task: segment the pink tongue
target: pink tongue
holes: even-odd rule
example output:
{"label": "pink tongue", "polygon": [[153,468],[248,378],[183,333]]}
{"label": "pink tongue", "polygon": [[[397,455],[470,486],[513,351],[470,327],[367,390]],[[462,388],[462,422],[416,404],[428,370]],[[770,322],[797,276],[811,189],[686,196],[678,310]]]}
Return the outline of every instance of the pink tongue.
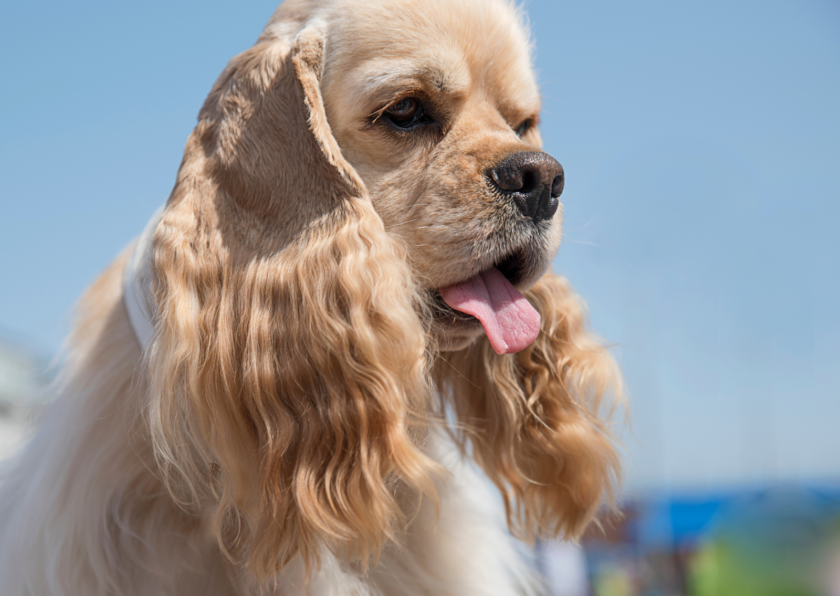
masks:
{"label": "pink tongue", "polygon": [[499,354],[514,353],[522,350],[534,342],[540,330],[540,315],[516,288],[494,267],[466,281],[443,288],[439,290],[444,302],[454,309],[474,316],[480,321],[493,348]]}

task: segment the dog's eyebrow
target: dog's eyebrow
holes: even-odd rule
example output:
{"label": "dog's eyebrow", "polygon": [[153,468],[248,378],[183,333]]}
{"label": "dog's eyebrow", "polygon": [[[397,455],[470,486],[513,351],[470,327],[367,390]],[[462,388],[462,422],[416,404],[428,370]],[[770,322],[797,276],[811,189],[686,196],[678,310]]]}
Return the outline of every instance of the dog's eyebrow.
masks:
{"label": "dog's eyebrow", "polygon": [[462,69],[443,69],[436,66],[430,66],[419,68],[415,65],[409,65],[402,62],[388,62],[384,64],[380,62],[361,76],[363,83],[366,87],[387,90],[394,90],[413,87],[424,89],[438,93],[452,95],[465,92],[469,88],[470,82],[466,69],[458,71]]}

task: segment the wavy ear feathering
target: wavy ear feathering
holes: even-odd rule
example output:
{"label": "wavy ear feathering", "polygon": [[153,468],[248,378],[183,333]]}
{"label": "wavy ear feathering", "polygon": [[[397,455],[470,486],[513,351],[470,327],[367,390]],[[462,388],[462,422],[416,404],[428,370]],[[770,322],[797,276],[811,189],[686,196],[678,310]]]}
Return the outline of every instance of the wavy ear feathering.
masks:
{"label": "wavy ear feathering", "polygon": [[148,354],[152,391],[148,413],[154,447],[168,490],[185,508],[214,507],[218,542],[231,559],[259,578],[267,579],[297,555],[316,567],[322,547],[362,560],[363,567],[404,524],[393,493],[400,482],[435,498],[430,476],[436,465],[419,450],[429,393],[425,330],[418,313],[422,311],[402,245],[386,232],[361,179],[343,157],[327,122],[319,87],[324,51],[323,26],[316,21],[303,28],[295,39],[261,38],[257,45],[232,60],[210,94],[188,143],[176,184],[156,234],[154,249],[156,335]]}
{"label": "wavy ear feathering", "polygon": [[549,537],[578,538],[603,502],[611,503],[620,471],[608,421],[613,408],[602,405],[604,397],[614,400],[612,406],[623,404],[622,380],[616,364],[606,348],[585,330],[585,310],[564,278],[547,273],[525,295],[541,316],[540,334],[532,345],[517,354],[498,355],[485,337],[462,351],[442,355],[434,373],[445,395],[450,398],[459,422],[456,438],[464,450],[468,450],[502,492],[511,531],[522,538]]}

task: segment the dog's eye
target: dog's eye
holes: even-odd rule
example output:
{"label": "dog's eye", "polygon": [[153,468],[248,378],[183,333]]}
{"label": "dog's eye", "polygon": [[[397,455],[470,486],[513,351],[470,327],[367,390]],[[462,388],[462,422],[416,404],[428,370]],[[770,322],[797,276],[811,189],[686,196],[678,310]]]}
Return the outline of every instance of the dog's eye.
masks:
{"label": "dog's eye", "polygon": [[532,128],[533,124],[533,118],[528,118],[519,125],[515,130],[516,134],[520,137],[526,133]]}
{"label": "dog's eye", "polygon": [[417,98],[405,98],[393,104],[384,111],[384,114],[390,122],[399,128],[408,129],[412,127],[426,119],[425,111],[422,103]]}

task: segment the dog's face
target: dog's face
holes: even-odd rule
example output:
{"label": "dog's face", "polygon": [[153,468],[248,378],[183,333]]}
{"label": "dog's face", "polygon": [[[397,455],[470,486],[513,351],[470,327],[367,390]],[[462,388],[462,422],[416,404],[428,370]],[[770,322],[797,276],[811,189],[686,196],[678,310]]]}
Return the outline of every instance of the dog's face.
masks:
{"label": "dog's face", "polygon": [[520,290],[526,290],[545,272],[560,242],[561,214],[557,201],[564,181],[561,165],[540,150],[541,141],[537,127],[540,99],[531,63],[528,39],[519,15],[506,3],[469,0],[376,0],[354,10],[348,5],[337,7],[331,20],[321,87],[328,120],[345,157],[359,173],[387,230],[406,241],[411,264],[419,282],[433,297],[434,331],[441,349],[460,349],[483,333],[477,319],[456,312],[439,299],[438,289],[467,279],[495,266]]}

